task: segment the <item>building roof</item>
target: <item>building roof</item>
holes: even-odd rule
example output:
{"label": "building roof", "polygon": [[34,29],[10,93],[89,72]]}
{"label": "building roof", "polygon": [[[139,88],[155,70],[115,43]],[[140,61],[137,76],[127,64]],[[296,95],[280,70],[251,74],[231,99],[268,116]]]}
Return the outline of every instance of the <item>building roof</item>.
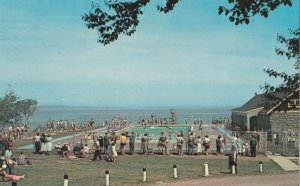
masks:
{"label": "building roof", "polygon": [[[297,96],[299,100],[299,86],[296,90],[291,92],[283,97],[281,101],[276,103],[274,106],[269,109],[263,109],[266,110],[266,114],[270,114],[271,113],[278,108],[281,104],[285,102],[290,98],[295,95],[296,95],[296,98]],[[300,110],[298,109],[297,109],[298,111]]]}
{"label": "building roof", "polygon": [[[275,100],[269,99],[267,95],[265,94],[255,94],[255,96],[250,99],[250,100],[240,107],[231,110],[234,112],[234,111],[239,112],[247,112],[252,110],[261,108],[261,109],[265,110],[264,107],[267,102],[270,106],[276,104],[277,101]],[[275,93],[275,96],[278,98],[283,98],[287,96],[287,93]],[[268,110],[270,109],[266,109],[266,113]]]}
{"label": "building roof", "polygon": [[263,103],[266,98],[263,94],[256,94],[255,96],[250,99],[250,100],[240,107],[232,109],[232,111],[236,111],[245,112],[256,109],[263,107]]}

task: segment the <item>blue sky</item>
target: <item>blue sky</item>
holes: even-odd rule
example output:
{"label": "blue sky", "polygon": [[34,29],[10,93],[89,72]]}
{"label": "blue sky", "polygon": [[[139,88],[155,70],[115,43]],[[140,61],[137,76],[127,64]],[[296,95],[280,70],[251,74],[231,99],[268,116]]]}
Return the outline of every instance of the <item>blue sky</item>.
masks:
{"label": "blue sky", "polygon": [[0,96],[4,96],[8,84],[12,84],[12,89],[23,98],[36,98],[40,105],[67,105],[113,107],[233,107],[240,106],[253,96],[255,92],[260,92],[259,86],[266,82],[278,83],[268,77],[262,70],[269,67],[280,71],[293,72],[293,62],[289,62],[286,58],[277,56],[274,51],[276,44],[276,33],[287,34],[288,28],[295,29],[299,26],[298,0],[293,7],[281,7],[266,19],[259,17],[253,17],[249,26],[236,26],[228,21],[227,17],[217,15],[218,7],[227,1],[195,0],[181,1],[173,12],[166,15],[156,11],[155,6],[163,1],[158,0],[144,9],[146,13],[140,18],[141,22],[135,34],[131,37],[121,36],[119,40],[107,46],[103,46],[97,42],[97,31],[87,29],[80,17],[89,11],[92,1],[84,0],[63,1],[59,0],[36,0],[18,1],[14,0],[6,1],[2,0],[0,4]]}

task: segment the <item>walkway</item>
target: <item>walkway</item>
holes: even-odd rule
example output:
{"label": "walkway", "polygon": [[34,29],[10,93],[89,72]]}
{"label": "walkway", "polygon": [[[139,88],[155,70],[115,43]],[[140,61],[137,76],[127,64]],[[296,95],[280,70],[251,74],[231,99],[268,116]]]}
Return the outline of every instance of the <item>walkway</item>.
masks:
{"label": "walkway", "polygon": [[286,171],[295,171],[299,170],[299,166],[293,162],[287,157],[286,157],[279,155],[269,155],[271,156],[267,156],[279,165]]}
{"label": "walkway", "polygon": [[[64,141],[69,141],[71,143],[72,140],[74,144],[74,140],[78,141],[79,135],[80,137],[80,132],[79,132],[75,134],[72,134],[56,138],[52,140],[52,144],[53,143]],[[15,149],[29,150],[33,150],[34,148],[34,144],[29,144],[31,145],[20,146],[22,147],[18,147]],[[99,132],[103,133],[108,129],[106,128],[100,128],[96,129],[89,131],[87,132]]]}

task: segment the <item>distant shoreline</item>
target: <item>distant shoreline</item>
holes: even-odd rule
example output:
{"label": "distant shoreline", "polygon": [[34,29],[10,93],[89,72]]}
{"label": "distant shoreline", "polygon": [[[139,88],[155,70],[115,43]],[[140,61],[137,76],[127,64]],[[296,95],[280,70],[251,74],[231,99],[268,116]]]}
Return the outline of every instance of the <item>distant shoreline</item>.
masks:
{"label": "distant shoreline", "polygon": [[168,107],[164,106],[164,107],[159,106],[155,107],[108,107],[88,106],[79,106],[61,105],[41,105],[37,107],[39,108],[37,109],[44,110],[103,110],[107,111],[122,110],[163,110],[169,110],[172,108],[176,110],[230,110],[237,107],[238,106],[201,106],[197,107],[193,106],[187,106],[185,107],[181,106],[175,107]]}

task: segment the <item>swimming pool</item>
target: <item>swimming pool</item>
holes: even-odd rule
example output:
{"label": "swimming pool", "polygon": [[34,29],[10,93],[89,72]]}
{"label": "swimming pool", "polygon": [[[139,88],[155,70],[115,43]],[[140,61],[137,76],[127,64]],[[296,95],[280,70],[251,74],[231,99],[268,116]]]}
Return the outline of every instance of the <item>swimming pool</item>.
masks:
{"label": "swimming pool", "polygon": [[185,135],[187,135],[186,134],[190,128],[190,126],[154,126],[146,127],[138,126],[134,126],[134,127],[123,130],[122,132],[126,132],[126,130],[129,134],[129,135],[133,132],[136,134],[137,138],[141,138],[143,135],[147,133],[149,137],[153,140],[158,140],[161,134],[163,131],[169,140],[169,135],[171,135],[171,140],[173,141],[175,140],[175,136],[177,133],[182,131]]}

